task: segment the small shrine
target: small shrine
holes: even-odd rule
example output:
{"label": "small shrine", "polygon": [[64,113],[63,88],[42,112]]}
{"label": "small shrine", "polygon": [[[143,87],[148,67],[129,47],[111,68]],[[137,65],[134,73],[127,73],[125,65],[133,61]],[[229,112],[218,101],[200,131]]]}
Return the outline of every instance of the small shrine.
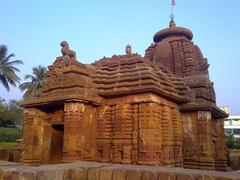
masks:
{"label": "small shrine", "polygon": [[61,42],[62,56],[56,58],[53,65],[48,66],[46,80],[40,94],[32,99],[21,102],[24,109],[24,136],[23,141],[22,162],[29,164],[41,164],[80,161],[78,160],[129,164],[152,165],[217,170],[226,170],[227,164],[223,125],[226,114],[216,106],[216,101],[213,83],[209,78],[207,59],[203,56],[198,46],[193,43],[193,34],[189,29],[178,27],[172,19],[168,28],[161,30],[154,35],[154,41],[147,49],[144,57],[134,53],[130,44],[126,48],[126,54],[107,57],[88,65],[80,63],[76,58],[76,53],[70,49],[66,41]]}

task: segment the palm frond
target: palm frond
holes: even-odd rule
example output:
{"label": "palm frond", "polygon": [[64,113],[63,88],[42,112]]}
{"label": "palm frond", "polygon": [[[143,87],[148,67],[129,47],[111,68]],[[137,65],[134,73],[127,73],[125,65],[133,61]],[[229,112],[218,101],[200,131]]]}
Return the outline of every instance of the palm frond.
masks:
{"label": "palm frond", "polygon": [[8,68],[16,72],[20,72],[21,71],[17,68],[13,66],[8,66]]}
{"label": "palm frond", "polygon": [[8,49],[7,50],[7,46],[3,45],[0,45],[0,61],[5,57],[6,57]]}
{"label": "palm frond", "polygon": [[23,83],[18,87],[23,91],[25,91],[25,92],[23,96],[25,98],[29,98],[37,95],[40,94],[43,83],[44,82],[47,69],[46,68],[41,66],[36,66],[38,67],[33,67],[33,71],[32,74],[29,74],[25,75],[25,80],[29,79],[31,81]]}
{"label": "palm frond", "polygon": [[20,60],[16,60],[8,62],[7,61],[6,65],[10,66],[22,64],[24,63]]}
{"label": "palm frond", "polygon": [[8,92],[10,89],[8,83],[6,79],[6,77],[1,74],[0,75],[0,81],[7,90]]}
{"label": "palm frond", "polygon": [[10,59],[14,57],[14,54],[11,54],[7,56],[7,50],[8,52],[7,46],[3,45],[0,45],[0,81],[3,85],[9,92],[10,89],[9,84],[13,86],[16,86],[16,83],[19,83],[20,79],[16,74],[15,72],[19,72],[19,69],[14,66],[16,65],[22,64],[24,63],[20,60],[18,60],[10,61]]}

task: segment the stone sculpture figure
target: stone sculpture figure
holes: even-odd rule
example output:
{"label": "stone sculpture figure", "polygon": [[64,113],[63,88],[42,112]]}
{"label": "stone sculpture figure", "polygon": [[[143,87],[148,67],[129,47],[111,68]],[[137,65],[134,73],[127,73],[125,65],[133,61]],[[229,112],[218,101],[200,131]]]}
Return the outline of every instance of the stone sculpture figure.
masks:
{"label": "stone sculpture figure", "polygon": [[132,49],[131,45],[128,44],[126,47],[126,50],[125,51],[127,55],[131,55],[132,53]]}
{"label": "stone sculpture figure", "polygon": [[67,42],[66,41],[62,41],[60,44],[62,48],[61,51],[63,56],[66,56],[70,58],[76,59],[76,55],[75,51],[69,49],[69,46]]}

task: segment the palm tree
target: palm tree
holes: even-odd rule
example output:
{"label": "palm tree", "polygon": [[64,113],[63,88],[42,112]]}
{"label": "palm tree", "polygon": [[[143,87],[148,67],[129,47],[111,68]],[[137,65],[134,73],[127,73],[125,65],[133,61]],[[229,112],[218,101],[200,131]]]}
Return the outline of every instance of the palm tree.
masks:
{"label": "palm tree", "polygon": [[39,65],[39,66],[33,68],[33,71],[32,75],[27,74],[26,76],[25,74],[25,80],[30,79],[30,81],[28,82],[23,83],[18,87],[23,91],[25,91],[24,95],[22,96],[26,99],[28,99],[32,97],[40,94],[40,89],[42,88],[44,80],[45,80],[46,74],[47,69],[44,67]]}
{"label": "palm tree", "polygon": [[14,57],[14,54],[7,55],[7,50],[8,52],[7,46],[3,45],[0,45],[0,81],[7,90],[8,92],[10,89],[9,84],[13,85],[11,86],[15,86],[17,85],[15,84],[20,82],[20,78],[16,75],[16,72],[19,72],[19,69],[16,68],[15,65],[22,64],[24,63],[20,60],[18,60],[10,61],[10,59]]}

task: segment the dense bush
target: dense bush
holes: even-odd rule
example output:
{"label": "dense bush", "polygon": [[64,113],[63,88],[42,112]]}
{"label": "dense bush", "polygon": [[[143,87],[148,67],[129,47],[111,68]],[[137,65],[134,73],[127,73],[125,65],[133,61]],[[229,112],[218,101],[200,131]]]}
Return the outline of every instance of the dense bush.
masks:
{"label": "dense bush", "polygon": [[225,134],[225,142],[226,146],[230,149],[240,149],[240,138],[238,137],[234,137],[234,135],[232,134]]}
{"label": "dense bush", "polygon": [[19,102],[15,100],[10,100],[7,102],[3,99],[0,96],[0,127],[20,127],[22,126],[23,118],[23,109],[19,106]]}
{"label": "dense bush", "polygon": [[18,139],[22,137],[22,131],[20,129],[16,128],[6,128],[0,127],[0,142],[14,142]]}

